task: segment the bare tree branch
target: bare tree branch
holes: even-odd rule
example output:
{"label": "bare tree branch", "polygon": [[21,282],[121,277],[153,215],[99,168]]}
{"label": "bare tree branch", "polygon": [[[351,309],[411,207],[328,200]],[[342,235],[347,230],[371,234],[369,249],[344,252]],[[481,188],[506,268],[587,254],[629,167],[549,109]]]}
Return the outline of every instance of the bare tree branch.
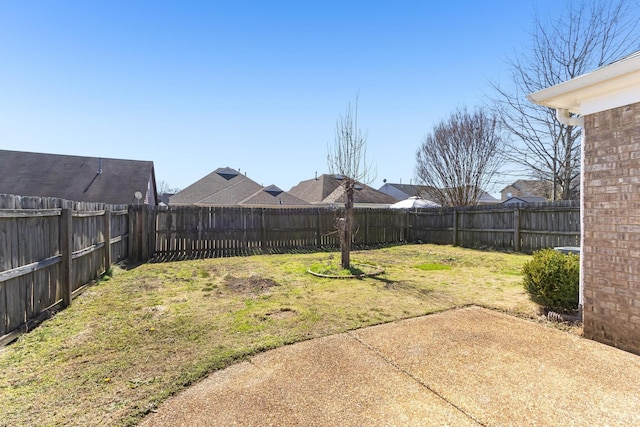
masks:
{"label": "bare tree branch", "polygon": [[416,176],[419,182],[432,188],[432,195],[442,206],[465,206],[477,204],[484,191],[490,184],[500,165],[503,142],[497,129],[497,119],[480,109],[471,114],[465,109],[459,109],[446,120],[436,125],[431,133],[427,134],[422,144],[416,153]]}
{"label": "bare tree branch", "polygon": [[579,195],[581,129],[563,125],[556,119],[554,110],[531,103],[525,96],[529,94],[566,81],[593,70],[638,49],[640,37],[637,31],[638,15],[631,13],[636,9],[626,0],[592,1],[568,2],[565,10],[555,20],[544,22],[539,15],[535,15],[535,25],[530,48],[517,53],[509,61],[511,79],[507,86],[492,82],[495,93],[492,102],[503,127],[510,136],[510,160],[527,168],[532,176],[550,180],[553,184],[553,199],[576,199]]}
{"label": "bare tree branch", "polygon": [[339,218],[337,223],[340,233],[341,250],[342,256],[341,264],[343,268],[350,268],[350,255],[352,236],[352,223],[355,187],[357,183],[370,184],[375,178],[375,173],[370,163],[367,163],[367,134],[362,132],[358,125],[358,96],[356,96],[354,111],[351,107],[351,103],[348,104],[345,114],[339,116],[336,122],[335,137],[333,148],[329,147],[327,156],[328,166],[331,173],[341,175],[346,197],[344,218]]}
{"label": "bare tree branch", "polygon": [[171,187],[166,181],[162,180],[158,181],[157,182],[157,188],[156,190],[159,195],[164,194],[175,194],[181,191],[180,190],[180,189],[176,187]]}

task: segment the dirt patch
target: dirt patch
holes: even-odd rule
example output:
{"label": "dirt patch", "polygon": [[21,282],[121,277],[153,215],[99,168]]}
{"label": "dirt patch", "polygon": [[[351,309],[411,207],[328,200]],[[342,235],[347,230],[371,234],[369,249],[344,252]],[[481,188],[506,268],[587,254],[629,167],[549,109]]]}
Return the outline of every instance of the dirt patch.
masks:
{"label": "dirt patch", "polygon": [[259,294],[267,292],[272,288],[280,284],[271,279],[258,276],[252,276],[244,278],[238,278],[231,276],[229,276],[224,279],[224,284],[227,288],[237,292],[255,294]]}
{"label": "dirt patch", "polygon": [[151,276],[147,277],[143,277],[137,280],[129,286],[123,288],[124,292],[130,294],[135,295],[141,292],[147,293],[158,290],[162,286],[162,282],[157,278]]}

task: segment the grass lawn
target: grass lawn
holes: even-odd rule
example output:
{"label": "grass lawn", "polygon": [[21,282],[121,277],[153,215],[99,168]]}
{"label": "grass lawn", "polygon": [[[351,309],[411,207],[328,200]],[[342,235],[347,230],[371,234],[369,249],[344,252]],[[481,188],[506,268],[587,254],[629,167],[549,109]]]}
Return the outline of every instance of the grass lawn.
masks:
{"label": "grass lawn", "polygon": [[374,263],[386,269],[383,275],[361,279],[326,279],[307,274],[310,265],[327,262],[331,256],[339,264],[340,253],[271,255],[151,264],[144,264],[128,270],[116,269],[113,277],[88,288],[71,306],[0,352],[0,425],[16,426],[91,425],[134,425],[166,398],[210,373],[255,353],[290,343],[362,327],[474,304],[532,317],[537,316],[537,306],[530,302],[522,287],[520,269],[530,256],[429,245],[407,245],[352,253],[352,262]]}

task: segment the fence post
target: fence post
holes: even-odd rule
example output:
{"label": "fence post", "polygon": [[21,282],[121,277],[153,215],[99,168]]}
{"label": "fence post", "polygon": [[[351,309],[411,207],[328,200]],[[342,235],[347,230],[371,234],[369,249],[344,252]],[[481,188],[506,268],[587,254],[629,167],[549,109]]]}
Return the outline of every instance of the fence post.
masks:
{"label": "fence post", "polygon": [[157,207],[152,205],[147,205],[149,209],[148,232],[148,256],[147,261],[153,257],[155,253],[156,245],[157,226],[156,225],[157,211]]}
{"label": "fence post", "polygon": [[72,219],[72,210],[67,208],[61,209],[60,226],[60,249],[62,257],[61,273],[60,281],[63,307],[67,307],[71,304],[72,294],[72,281],[73,277],[72,264],[73,240]]}
{"label": "fence post", "polygon": [[317,208],[317,222],[316,233],[317,247],[321,249],[322,244],[321,233],[321,212],[320,208]]}
{"label": "fence post", "polygon": [[369,209],[366,209],[364,212],[365,218],[364,216],[365,228],[364,245],[367,246],[369,242]]}
{"label": "fence post", "polygon": [[513,217],[514,225],[514,251],[516,252],[520,252],[521,250],[520,233],[520,210],[516,207],[514,210],[514,219]]}
{"label": "fence post", "polygon": [[134,208],[131,204],[128,208],[128,246],[127,244],[128,259],[132,261],[137,261],[137,255],[134,247],[136,243],[136,228],[135,213]]}
{"label": "fence post", "polygon": [[267,240],[266,235],[266,223],[265,212],[265,208],[261,208],[261,249],[262,253],[266,253]]}
{"label": "fence post", "polygon": [[104,215],[104,233],[103,231],[104,239],[104,256],[105,272],[109,271],[111,264],[111,211],[107,208],[105,208]]}
{"label": "fence post", "polygon": [[458,246],[458,212],[456,208],[454,208],[453,213],[453,246]]}
{"label": "fence post", "polygon": [[412,242],[410,234],[411,229],[410,222],[411,217],[408,210],[405,210],[404,215],[403,213],[404,225],[404,234],[403,238],[405,242],[409,243]]}
{"label": "fence post", "polygon": [[140,261],[146,261],[150,258],[149,255],[149,209],[148,205],[142,205],[141,210],[141,222],[140,226],[141,230],[140,236],[141,240],[141,246]]}
{"label": "fence post", "polygon": [[128,232],[128,237],[129,243],[127,246],[127,258],[132,261],[135,261],[135,258],[133,256],[133,245],[135,240],[133,237],[135,222],[133,219],[133,207],[130,205],[127,214],[127,218],[129,223]]}

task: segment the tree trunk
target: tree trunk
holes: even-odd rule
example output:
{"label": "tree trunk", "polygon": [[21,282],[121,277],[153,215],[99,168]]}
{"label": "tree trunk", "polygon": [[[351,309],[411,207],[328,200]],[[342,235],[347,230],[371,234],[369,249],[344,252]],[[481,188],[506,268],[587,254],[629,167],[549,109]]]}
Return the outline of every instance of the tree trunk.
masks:
{"label": "tree trunk", "polygon": [[342,268],[347,269],[350,267],[350,256],[352,236],[351,235],[353,212],[354,183],[348,181],[345,186],[346,196],[345,211],[345,215],[342,232],[341,241],[341,264]]}

